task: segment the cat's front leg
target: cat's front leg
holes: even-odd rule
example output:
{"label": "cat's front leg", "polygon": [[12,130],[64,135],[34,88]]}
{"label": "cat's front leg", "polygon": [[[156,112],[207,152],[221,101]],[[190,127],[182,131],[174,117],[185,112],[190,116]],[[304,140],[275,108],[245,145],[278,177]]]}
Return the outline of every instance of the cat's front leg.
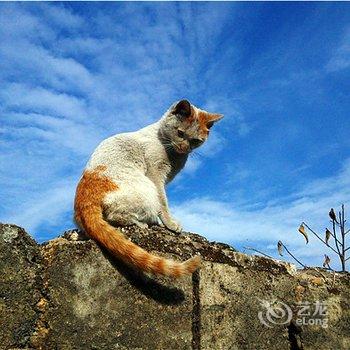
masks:
{"label": "cat's front leg", "polygon": [[178,222],[173,218],[171,216],[168,212],[162,211],[159,215],[160,219],[166,228],[167,227],[169,230],[180,233],[182,231],[182,227],[180,223]]}
{"label": "cat's front leg", "polygon": [[176,232],[180,232],[182,231],[182,227],[180,223],[172,217],[169,210],[168,203],[165,190],[164,183],[157,182],[156,185],[161,206],[161,209],[159,213],[159,217],[164,226],[170,230]]}

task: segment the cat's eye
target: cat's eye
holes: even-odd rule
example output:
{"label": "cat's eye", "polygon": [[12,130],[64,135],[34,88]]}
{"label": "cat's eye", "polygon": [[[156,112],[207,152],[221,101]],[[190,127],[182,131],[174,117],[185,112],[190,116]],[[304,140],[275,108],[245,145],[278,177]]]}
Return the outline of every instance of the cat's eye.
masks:
{"label": "cat's eye", "polygon": [[179,129],[178,130],[178,135],[180,138],[184,138],[185,134],[184,131],[183,131]]}
{"label": "cat's eye", "polygon": [[203,142],[203,140],[202,139],[198,139],[194,138],[195,139],[191,139],[190,142],[191,147],[196,147],[200,146]]}

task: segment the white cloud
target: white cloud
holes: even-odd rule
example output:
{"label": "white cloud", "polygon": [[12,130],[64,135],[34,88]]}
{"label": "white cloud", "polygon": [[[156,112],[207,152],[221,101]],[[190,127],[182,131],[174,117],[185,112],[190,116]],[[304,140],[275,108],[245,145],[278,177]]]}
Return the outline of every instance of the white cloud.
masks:
{"label": "white cloud", "polygon": [[37,16],[32,14],[22,6],[11,4],[1,3],[0,20],[0,33],[3,41],[4,40],[12,41],[20,39],[28,39],[38,41],[45,40],[53,40],[55,37],[54,30],[48,26]]}
{"label": "white cloud", "polygon": [[0,93],[0,98],[5,105],[9,108],[19,109],[30,112],[51,113],[57,116],[61,116],[74,119],[79,119],[86,118],[89,114],[85,100],[76,97],[65,93],[59,93],[40,87],[25,86],[24,84],[12,83],[4,86]]}
{"label": "white cloud", "polygon": [[[27,232],[35,233],[38,227],[43,224],[52,225],[58,224],[64,214],[70,212],[73,205],[72,193],[74,193],[76,184],[76,179],[70,179],[72,178],[52,183],[52,187],[45,192],[38,193],[17,207],[14,213],[10,214],[7,218],[7,222],[15,224],[26,228]],[[40,239],[42,237],[36,237]]]}
{"label": "white cloud", "polygon": [[75,14],[70,10],[62,4],[58,4],[55,6],[51,6],[46,3],[37,4],[36,13],[40,10],[47,23],[56,27],[61,28],[73,30],[80,29],[84,24],[84,20],[79,15]]}
{"label": "white cloud", "polygon": [[326,69],[331,72],[337,71],[349,68],[350,66],[350,29],[348,28],[345,33],[344,37],[342,41],[327,64]]}
{"label": "white cloud", "polygon": [[[37,139],[44,140],[53,147],[57,147],[61,153],[68,150],[84,156],[88,156],[104,136],[102,130],[98,127],[81,119],[77,121],[64,118],[33,113],[6,113],[8,126],[4,132],[9,136],[14,136],[18,139]],[[28,126],[28,121],[31,124]]]}

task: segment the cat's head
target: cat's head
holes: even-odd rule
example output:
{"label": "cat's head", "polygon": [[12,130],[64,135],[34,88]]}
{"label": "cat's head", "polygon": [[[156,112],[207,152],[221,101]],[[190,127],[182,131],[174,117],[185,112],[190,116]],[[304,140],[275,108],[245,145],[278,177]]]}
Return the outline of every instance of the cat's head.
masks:
{"label": "cat's head", "polygon": [[182,154],[187,154],[204,143],[207,139],[209,135],[210,129],[213,125],[216,122],[223,118],[224,115],[207,112],[196,107],[186,100],[182,100],[171,106],[162,121],[161,128],[161,133],[164,144],[168,147],[172,147],[175,152]]}

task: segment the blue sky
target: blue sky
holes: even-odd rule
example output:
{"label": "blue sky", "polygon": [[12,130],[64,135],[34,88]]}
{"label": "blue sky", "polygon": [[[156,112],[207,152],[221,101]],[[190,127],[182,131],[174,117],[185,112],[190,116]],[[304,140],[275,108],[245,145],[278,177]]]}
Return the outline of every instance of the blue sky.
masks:
{"label": "blue sky", "polygon": [[252,246],[276,256],[276,243],[280,238],[306,263],[320,265],[325,251],[313,238],[307,247],[297,229],[303,219],[322,234],[328,222],[329,207],[339,207],[341,203],[350,204],[350,98],[350,7],[348,3],[76,3],[0,3],[0,187],[0,221],[20,224],[39,241],[49,239],[72,226],[72,206],[76,184],[91,153],[101,140],[118,132],[135,130],[158,119],[175,100],[187,98],[199,107],[225,115],[224,119],[216,125],[207,144],[192,156],[185,169],[168,188],[169,200],[174,214],[183,224],[184,228],[204,235],[211,240],[228,242],[237,247]]}

